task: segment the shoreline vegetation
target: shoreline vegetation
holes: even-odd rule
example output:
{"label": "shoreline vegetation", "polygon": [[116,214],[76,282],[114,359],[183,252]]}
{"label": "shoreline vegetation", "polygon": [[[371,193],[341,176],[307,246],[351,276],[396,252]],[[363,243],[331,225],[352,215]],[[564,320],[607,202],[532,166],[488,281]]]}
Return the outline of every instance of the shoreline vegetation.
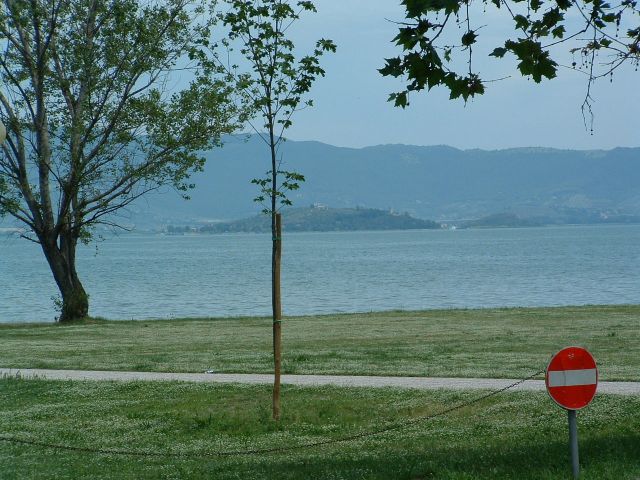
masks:
{"label": "shoreline vegetation", "polygon": [[[381,375],[456,377],[521,378],[545,367],[551,355],[568,344],[588,347],[599,363],[601,381],[640,381],[640,305],[603,305],[595,306],[409,311],[401,311],[286,317],[283,322],[283,374]],[[14,368],[35,368],[140,371],[243,373],[270,373],[272,369],[269,317],[209,318],[158,320],[113,320],[89,319],[67,325],[49,323],[0,324],[0,366]]]}
{"label": "shoreline vegetation", "polygon": [[[573,225],[627,225],[640,223],[640,217],[620,215],[604,216],[589,214],[576,214],[561,221],[550,217],[525,217],[509,212],[500,213],[469,220],[439,221],[427,220],[414,217],[408,212],[359,207],[353,208],[331,208],[319,203],[305,208],[292,208],[285,210],[285,229],[289,232],[373,231],[386,230],[409,230],[501,228],[518,228]],[[189,223],[175,225],[170,223],[159,230],[172,235],[189,234],[255,233],[268,233],[270,229],[269,219],[264,215],[258,215],[231,221],[209,222],[203,224]]]}
{"label": "shoreline vegetation", "polygon": [[[293,208],[285,210],[285,227],[287,232],[334,231],[396,230],[433,229],[441,229],[442,225],[434,221],[418,219],[406,213],[368,208],[330,208],[319,204],[306,208]],[[201,226],[168,226],[166,230],[169,234],[192,233],[217,234],[222,233],[266,233],[270,231],[270,225],[269,218],[262,214],[238,220],[226,222],[211,223]]]}

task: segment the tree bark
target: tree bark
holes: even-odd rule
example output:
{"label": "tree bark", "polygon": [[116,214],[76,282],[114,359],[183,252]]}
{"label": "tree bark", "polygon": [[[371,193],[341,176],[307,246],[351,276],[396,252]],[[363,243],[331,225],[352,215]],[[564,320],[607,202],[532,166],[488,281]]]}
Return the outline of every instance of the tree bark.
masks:
{"label": "tree bark", "polygon": [[274,119],[270,109],[271,103],[269,105],[269,125],[271,161],[271,175],[272,189],[270,198],[271,204],[272,260],[272,298],[273,332],[274,376],[272,411],[272,416],[275,421],[279,421],[281,412],[280,405],[281,361],[281,296],[280,287],[281,265],[281,216],[277,211],[277,190],[278,186],[277,182],[278,168],[276,154],[276,142],[274,132]]}
{"label": "tree bark", "polygon": [[77,238],[69,231],[66,235],[61,235],[59,243],[54,239],[41,239],[41,246],[60,292],[62,299],[61,313],[59,318],[59,322],[67,322],[82,319],[88,317],[89,307],[88,296],[77,274],[75,260]]}
{"label": "tree bark", "polygon": [[67,322],[82,319],[88,317],[89,304],[88,301],[88,296],[77,276],[73,282],[62,293],[63,302],[61,314],[59,318],[59,322]]}
{"label": "tree bark", "polygon": [[282,316],[281,311],[280,275],[281,261],[281,237],[282,233],[281,226],[281,214],[276,214],[276,237],[274,243],[274,249],[273,304],[273,338],[274,360],[274,376],[273,399],[273,419],[278,421],[280,417],[280,399],[281,367],[281,320]]}

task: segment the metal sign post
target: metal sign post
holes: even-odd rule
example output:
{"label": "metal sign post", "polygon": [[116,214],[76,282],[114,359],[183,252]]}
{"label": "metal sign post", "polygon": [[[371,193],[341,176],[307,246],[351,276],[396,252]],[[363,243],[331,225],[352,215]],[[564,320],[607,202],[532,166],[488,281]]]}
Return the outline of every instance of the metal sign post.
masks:
{"label": "metal sign post", "polygon": [[585,407],[591,402],[596,392],[598,380],[598,375],[596,363],[593,357],[586,349],[579,347],[566,347],[553,356],[546,370],[545,381],[548,393],[554,401],[568,412],[569,437],[572,471],[574,479],[579,478],[579,459],[577,421],[577,410]]}
{"label": "metal sign post", "polygon": [[567,410],[568,414],[569,433],[569,437],[571,456],[572,471],[574,479],[577,479],[579,476],[579,459],[578,442],[577,419],[577,414],[576,410]]}

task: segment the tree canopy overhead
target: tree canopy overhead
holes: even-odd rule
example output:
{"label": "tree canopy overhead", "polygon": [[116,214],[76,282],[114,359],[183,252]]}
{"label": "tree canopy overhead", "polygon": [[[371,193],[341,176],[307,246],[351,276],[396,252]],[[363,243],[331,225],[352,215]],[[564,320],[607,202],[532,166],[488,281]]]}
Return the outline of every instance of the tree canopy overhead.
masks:
{"label": "tree canopy overhead", "polygon": [[197,152],[217,145],[221,134],[234,130],[235,109],[229,99],[232,88],[214,77],[195,71],[192,83],[180,90],[170,90],[177,82],[172,74],[185,59],[204,29],[192,19],[199,11],[186,0],[160,0],[142,3],[136,0],[4,0],[0,6],[0,118],[7,127],[7,138],[0,151],[0,214],[8,214],[23,224],[26,238],[40,244],[62,295],[61,320],[70,320],[88,315],[88,298],[76,271],[75,254],[78,241],[89,240],[93,227],[100,224],[117,225],[116,213],[144,194],[163,185],[171,185],[182,191],[187,191],[189,173],[202,167],[204,160]]}
{"label": "tree canopy overhead", "polygon": [[[482,78],[474,61],[474,50],[482,39],[483,28],[487,22],[482,13],[489,9],[495,9],[504,16],[506,24],[513,25],[513,35],[508,35],[492,48],[491,56],[501,58],[511,55],[516,59],[519,72],[537,82],[556,77],[559,67],[564,66],[586,73],[587,91],[583,108],[590,109],[590,89],[594,80],[609,76],[622,65],[630,62],[637,67],[640,60],[640,11],[636,0],[623,0],[612,3],[602,0],[402,0],[407,21],[401,23],[394,41],[402,50],[402,55],[387,59],[385,65],[380,71],[381,75],[405,78],[406,83],[403,89],[390,95],[389,100],[404,108],[409,104],[410,93],[441,86],[449,91],[451,99],[460,98],[465,100],[484,93],[489,79]],[[567,64],[562,64],[566,53],[571,59]]]}

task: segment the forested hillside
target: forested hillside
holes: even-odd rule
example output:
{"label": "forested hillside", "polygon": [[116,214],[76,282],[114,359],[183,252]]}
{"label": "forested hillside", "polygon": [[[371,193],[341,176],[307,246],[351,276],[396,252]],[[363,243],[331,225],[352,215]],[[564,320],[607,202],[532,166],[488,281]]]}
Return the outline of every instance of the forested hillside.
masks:
{"label": "forested hillside", "polygon": [[[493,151],[473,150],[464,151],[444,146],[425,147],[400,145],[385,145],[357,149],[336,147],[316,142],[287,141],[281,149],[285,169],[300,171],[307,180],[292,196],[295,206],[301,207],[319,203],[338,208],[375,208],[407,212],[422,219],[445,220],[476,219],[484,216],[507,212],[526,218],[541,217],[574,223],[578,220],[595,221],[608,218],[631,219],[640,215],[640,149],[621,148],[608,151],[580,151],[528,148]],[[210,152],[206,170],[193,178],[198,188],[191,193],[192,201],[184,202],[173,191],[155,195],[136,207],[133,218],[145,216],[161,222],[172,220],[225,220],[243,218],[258,212],[262,207],[252,202],[258,191],[250,179],[262,176],[268,168],[264,145],[254,137],[249,139],[229,138],[223,148]]]}

